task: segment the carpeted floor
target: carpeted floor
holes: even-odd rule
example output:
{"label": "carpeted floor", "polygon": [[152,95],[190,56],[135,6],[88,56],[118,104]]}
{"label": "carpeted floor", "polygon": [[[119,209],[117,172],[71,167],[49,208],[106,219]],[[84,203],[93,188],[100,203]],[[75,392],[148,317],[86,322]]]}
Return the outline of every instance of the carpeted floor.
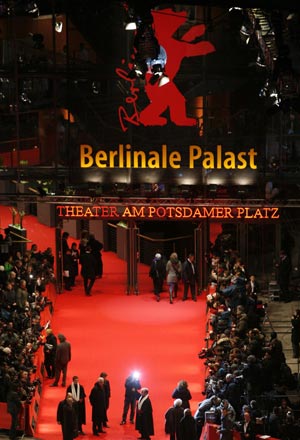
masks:
{"label": "carpeted floor", "polygon": [[[96,281],[91,297],[86,297],[83,292],[82,281],[78,276],[76,287],[70,292],[65,292],[57,297],[51,324],[55,334],[63,333],[72,344],[72,360],[69,365],[68,374],[68,385],[73,375],[77,375],[87,394],[86,405],[87,412],[86,439],[93,438],[91,426],[91,409],[88,398],[91,389],[101,371],[106,371],[111,384],[112,392],[111,402],[108,414],[110,428],[106,428],[107,434],[100,434],[113,440],[121,439],[130,440],[140,436],[131,424],[120,426],[124,395],[124,383],[127,376],[134,370],[139,370],[141,374],[141,384],[148,387],[154,411],[155,439],[165,439],[164,426],[164,412],[174,403],[171,394],[180,378],[187,380],[193,397],[191,404],[193,413],[202,397],[204,370],[203,362],[198,359],[197,354],[203,345],[206,322],[206,307],[205,298],[200,296],[197,303],[190,301],[182,302],[182,287],[173,305],[168,303],[166,290],[160,302],[156,302],[153,295],[151,280],[148,276],[148,267],[144,265],[139,266],[140,295],[126,295],[126,270],[125,262],[117,258],[113,253],[105,252],[103,256],[104,266],[104,277]],[[65,397],[65,388],[50,388],[51,380],[45,379],[42,394],[36,437],[45,440],[53,440],[61,438],[60,428],[56,421],[57,403]],[[35,217],[25,216],[24,223],[28,239],[37,244],[42,251],[48,246],[54,247],[54,231],[38,223]],[[10,213],[0,207],[2,226],[8,222]]]}
{"label": "carpeted floor", "polygon": [[[79,375],[80,382],[85,388],[87,396],[101,371],[106,371],[111,384],[112,392],[111,404],[108,413],[110,427],[106,434],[111,439],[134,439],[139,436],[132,425],[120,426],[124,394],[124,383],[127,376],[134,370],[140,371],[142,385],[149,388],[154,411],[155,439],[165,439],[164,428],[164,412],[172,404],[171,393],[180,379],[187,380],[193,397],[192,406],[193,412],[202,398],[201,392],[204,376],[204,367],[197,354],[203,343],[206,319],[204,299],[200,298],[197,303],[190,301],[182,302],[181,297],[171,306],[167,299],[167,293],[163,294],[163,299],[157,304],[151,291],[151,285],[146,277],[149,269],[141,266],[141,291],[138,296],[125,294],[124,262],[119,260],[112,253],[104,253],[105,276],[97,281],[91,297],[85,297],[80,279],[72,292],[63,293],[57,298],[52,325],[55,333],[63,332],[72,345],[72,360],[69,366],[68,375],[69,383],[73,374]],[[45,440],[58,438],[60,430],[55,421],[57,402],[64,398],[65,388],[52,388],[48,386],[51,382],[47,381],[43,389],[37,436]],[[84,438],[93,438],[91,428],[91,409],[87,398],[87,425],[84,430],[89,435]]]}

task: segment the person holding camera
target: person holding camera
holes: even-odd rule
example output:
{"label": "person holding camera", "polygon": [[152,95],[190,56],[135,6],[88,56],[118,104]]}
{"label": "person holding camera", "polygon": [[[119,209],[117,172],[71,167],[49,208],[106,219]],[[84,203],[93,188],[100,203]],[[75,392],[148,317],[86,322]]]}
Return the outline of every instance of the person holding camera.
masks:
{"label": "person holding camera", "polygon": [[139,390],[141,389],[141,386],[138,375],[135,371],[126,379],[125,384],[125,394],[123,411],[121,423],[119,424],[123,425],[126,424],[126,419],[130,407],[130,423],[134,424],[134,420],[136,403],[140,396]]}

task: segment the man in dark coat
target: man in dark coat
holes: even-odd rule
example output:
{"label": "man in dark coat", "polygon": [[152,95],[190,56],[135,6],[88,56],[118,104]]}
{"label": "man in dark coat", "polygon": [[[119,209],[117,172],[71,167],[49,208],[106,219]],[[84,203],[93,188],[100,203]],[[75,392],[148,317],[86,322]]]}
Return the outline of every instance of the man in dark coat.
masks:
{"label": "man in dark coat", "polygon": [[150,436],[154,434],[153,413],[151,401],[149,397],[149,390],[146,388],[141,388],[141,395],[137,403],[136,422],[135,428],[139,431],[141,435],[140,439],[146,440],[150,440]]}
{"label": "man in dark coat", "polygon": [[[101,372],[99,377],[102,377],[104,380],[105,399],[106,403],[106,411],[107,411],[109,407],[109,403],[111,395],[110,381],[107,378],[108,375],[105,371]],[[102,425],[105,427],[109,427],[106,422]]]}
{"label": "man in dark coat", "polygon": [[180,420],[182,419],[184,414],[184,410],[182,407],[182,400],[180,399],[176,399],[173,404],[173,406],[169,408],[165,414],[165,433],[170,435],[170,440],[180,440],[179,427]]}
{"label": "man in dark coat", "polygon": [[70,291],[73,289],[71,287],[74,279],[74,275],[73,271],[74,271],[73,263],[73,259],[70,248],[69,247],[64,255],[63,253],[63,278],[65,289],[65,290]]}
{"label": "man in dark coat", "polygon": [[60,378],[61,371],[63,375],[62,380],[62,386],[66,386],[66,382],[67,370],[68,364],[71,359],[71,345],[66,339],[64,335],[58,333],[58,337],[59,343],[56,350],[55,367],[55,380],[51,386],[57,386]]}
{"label": "man in dark coat", "polygon": [[49,329],[46,329],[46,337],[44,345],[44,363],[48,378],[54,378],[55,376],[55,362],[57,346],[57,339],[53,332],[51,328],[47,328]]}
{"label": "man in dark coat", "polygon": [[197,278],[194,254],[190,253],[187,258],[182,267],[182,280],[184,285],[184,289],[183,300],[186,300],[188,295],[188,290],[190,289],[193,301],[197,301],[196,294],[196,284]]}
{"label": "man in dark coat", "polygon": [[149,276],[152,278],[153,282],[154,293],[156,296],[157,301],[161,300],[160,299],[160,293],[162,292],[163,288],[163,283],[166,276],[166,269],[165,264],[160,253],[156,253],[154,258],[151,264],[149,272]]}
{"label": "man in dark coat", "polygon": [[198,436],[197,431],[197,423],[195,419],[192,415],[191,410],[187,407],[184,411],[184,415],[179,424],[180,440],[197,440]]}
{"label": "man in dark coat", "polygon": [[104,385],[104,378],[100,376],[92,389],[90,393],[89,398],[92,408],[92,417],[93,431],[93,435],[99,436],[99,433],[106,433],[103,429],[103,425],[107,423],[106,406],[105,394]]}
{"label": "man in dark coat", "polygon": [[79,434],[84,434],[81,426],[86,424],[86,415],[85,398],[86,396],[84,388],[80,383],[79,385],[79,380],[78,376],[74,376],[73,379],[72,384],[67,388],[67,392],[71,394],[73,398],[77,415],[78,425],[78,430]]}
{"label": "man in dark coat", "polygon": [[18,388],[16,384],[11,384],[11,386],[7,396],[7,411],[11,416],[11,424],[9,432],[9,438],[13,440],[17,439],[17,429],[19,422],[19,418],[22,405],[20,396],[18,392]]}
{"label": "man in dark coat", "polygon": [[140,396],[139,390],[141,389],[141,385],[137,373],[134,372],[126,379],[125,384],[125,394],[123,410],[121,425],[125,424],[128,412],[130,407],[130,423],[134,423],[134,419],[136,402]]}
{"label": "man in dark coat", "polygon": [[87,246],[86,249],[85,253],[84,253],[80,256],[81,270],[81,274],[83,278],[85,293],[87,296],[91,296],[91,291],[95,281],[97,272],[96,261],[94,255],[92,255],[90,246]]}
{"label": "man in dark coat", "polygon": [[63,437],[63,440],[72,440],[78,436],[77,420],[77,416],[73,398],[71,393],[67,393],[66,397],[63,401],[59,402],[57,410],[57,422],[61,425]]}
{"label": "man in dark coat", "polygon": [[103,244],[99,241],[97,240],[93,234],[90,234],[88,242],[88,246],[89,246],[91,250],[91,254],[94,256],[96,263],[96,277],[101,278],[103,274],[103,265],[102,256],[101,252],[103,248]]}

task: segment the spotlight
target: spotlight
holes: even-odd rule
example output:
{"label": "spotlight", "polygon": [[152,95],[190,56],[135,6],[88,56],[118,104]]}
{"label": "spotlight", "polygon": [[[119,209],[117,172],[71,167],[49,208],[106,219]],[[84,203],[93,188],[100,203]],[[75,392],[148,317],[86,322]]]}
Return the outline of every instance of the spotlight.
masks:
{"label": "spotlight", "polygon": [[137,28],[137,26],[135,22],[133,21],[128,22],[125,26],[125,30],[136,30]]}
{"label": "spotlight", "polygon": [[140,372],[136,371],[135,370],[132,374],[132,377],[137,380],[140,378]]}
{"label": "spotlight", "polygon": [[61,33],[63,29],[63,24],[60,20],[59,22],[56,22],[55,25],[55,30],[57,33]]}

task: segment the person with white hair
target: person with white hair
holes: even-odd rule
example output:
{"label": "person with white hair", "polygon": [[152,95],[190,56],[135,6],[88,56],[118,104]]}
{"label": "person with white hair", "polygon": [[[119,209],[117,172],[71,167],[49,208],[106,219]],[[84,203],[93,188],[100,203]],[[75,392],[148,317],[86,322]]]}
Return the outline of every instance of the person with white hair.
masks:
{"label": "person with white hair", "polygon": [[183,418],[184,414],[184,410],[182,406],[182,401],[179,397],[173,401],[173,406],[168,409],[165,414],[165,433],[170,435],[170,440],[179,440],[180,438],[180,431],[179,433],[180,425],[180,420]]}
{"label": "person with white hair", "polygon": [[136,423],[135,428],[139,431],[141,435],[138,439],[150,440],[150,436],[154,434],[153,411],[151,401],[149,397],[149,392],[148,388],[141,388],[141,395],[137,403],[136,418]]}
{"label": "person with white hair", "polygon": [[107,421],[106,406],[105,394],[104,383],[104,377],[99,377],[93,387],[90,393],[89,398],[90,403],[92,407],[92,415],[93,435],[99,436],[99,433],[106,433],[103,429],[104,423],[105,425]]}

